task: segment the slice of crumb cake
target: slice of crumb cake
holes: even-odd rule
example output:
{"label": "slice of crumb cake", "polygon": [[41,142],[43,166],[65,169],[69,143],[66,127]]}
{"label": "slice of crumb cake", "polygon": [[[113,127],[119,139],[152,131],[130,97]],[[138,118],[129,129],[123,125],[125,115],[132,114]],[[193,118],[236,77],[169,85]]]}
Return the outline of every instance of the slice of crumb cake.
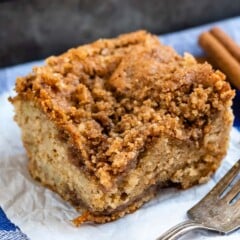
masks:
{"label": "slice of crumb cake", "polygon": [[16,87],[17,95],[11,100],[15,107],[16,114],[15,118],[22,130],[22,137],[29,159],[29,171],[34,178],[60,195],[78,209],[86,208],[86,212],[77,222],[92,221],[100,223],[114,220],[137,209],[145,202],[151,199],[161,187],[174,185],[184,188],[206,181],[219,165],[227,150],[229,134],[233,119],[231,105],[234,94],[222,73],[213,70],[209,64],[198,64],[191,55],[179,56],[172,48],[162,45],[155,36],[143,31],[122,35],[115,39],[101,40],[73,49],[57,57],[51,57],[47,59],[45,66],[34,68],[32,73],[25,77],[17,79]]}

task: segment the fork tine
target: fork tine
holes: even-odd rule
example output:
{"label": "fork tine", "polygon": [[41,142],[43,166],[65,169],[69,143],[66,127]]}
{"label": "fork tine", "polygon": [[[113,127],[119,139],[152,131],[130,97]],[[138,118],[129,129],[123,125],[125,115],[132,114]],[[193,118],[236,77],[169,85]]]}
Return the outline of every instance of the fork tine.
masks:
{"label": "fork tine", "polygon": [[223,198],[222,200],[225,201],[229,202],[228,203],[235,198],[240,191],[240,180],[238,180],[232,187],[229,191]]}
{"label": "fork tine", "polygon": [[238,199],[237,202],[236,201],[234,205],[236,206],[236,208],[240,210],[240,199]]}
{"label": "fork tine", "polygon": [[227,186],[229,186],[229,185],[238,173],[240,170],[240,158],[234,165],[231,169],[219,182],[212,190],[211,192],[212,194],[221,195],[223,193]]}

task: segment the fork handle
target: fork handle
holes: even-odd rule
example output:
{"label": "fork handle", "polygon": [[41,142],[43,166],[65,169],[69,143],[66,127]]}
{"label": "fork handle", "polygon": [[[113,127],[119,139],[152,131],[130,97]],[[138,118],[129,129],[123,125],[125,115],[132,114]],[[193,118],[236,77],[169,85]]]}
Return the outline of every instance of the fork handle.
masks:
{"label": "fork handle", "polygon": [[190,220],[185,221],[173,227],[166,232],[155,240],[173,240],[177,239],[183,235],[193,230],[199,229],[204,230],[209,230],[213,231],[214,229],[209,228],[203,225]]}

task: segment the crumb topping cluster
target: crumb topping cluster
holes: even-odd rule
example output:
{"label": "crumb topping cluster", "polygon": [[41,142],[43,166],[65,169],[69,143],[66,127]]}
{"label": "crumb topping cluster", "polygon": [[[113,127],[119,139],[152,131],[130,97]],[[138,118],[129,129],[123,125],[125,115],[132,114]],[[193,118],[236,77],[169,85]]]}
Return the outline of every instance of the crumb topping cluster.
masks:
{"label": "crumb topping cluster", "polygon": [[197,64],[194,58],[188,54],[183,57],[179,56],[172,48],[162,45],[155,36],[140,30],[139,32],[123,35],[115,39],[105,40],[100,40],[92,44],[86,45],[73,49],[57,57],[48,58],[45,66],[34,68],[31,74],[17,80],[16,87],[18,94],[16,98],[23,98],[34,101],[48,116],[51,120],[55,122],[71,143],[76,154],[78,166],[83,166],[90,172],[94,173],[104,187],[110,188],[113,183],[112,179],[137,164],[137,158],[153,141],[165,133],[170,137],[193,142],[200,145],[207,130],[210,119],[227,106],[231,106],[231,100],[234,94],[228,83],[224,81],[224,75],[218,71],[213,71],[209,64]]}

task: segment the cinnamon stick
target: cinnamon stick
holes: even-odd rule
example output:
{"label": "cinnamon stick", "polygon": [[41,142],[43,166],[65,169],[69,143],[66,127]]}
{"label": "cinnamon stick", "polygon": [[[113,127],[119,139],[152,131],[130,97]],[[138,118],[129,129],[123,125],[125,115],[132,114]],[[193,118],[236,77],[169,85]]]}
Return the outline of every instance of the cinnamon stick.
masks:
{"label": "cinnamon stick", "polygon": [[232,56],[236,58],[236,59],[240,64],[240,48],[234,40],[230,38],[227,34],[218,27],[213,27],[210,31],[211,34],[221,42],[223,46],[227,49]]}
{"label": "cinnamon stick", "polygon": [[200,35],[199,40],[199,44],[214,61],[218,66],[228,77],[231,82],[236,88],[240,89],[240,64],[230,53],[223,45],[219,40],[210,33],[209,32],[205,32]]}

